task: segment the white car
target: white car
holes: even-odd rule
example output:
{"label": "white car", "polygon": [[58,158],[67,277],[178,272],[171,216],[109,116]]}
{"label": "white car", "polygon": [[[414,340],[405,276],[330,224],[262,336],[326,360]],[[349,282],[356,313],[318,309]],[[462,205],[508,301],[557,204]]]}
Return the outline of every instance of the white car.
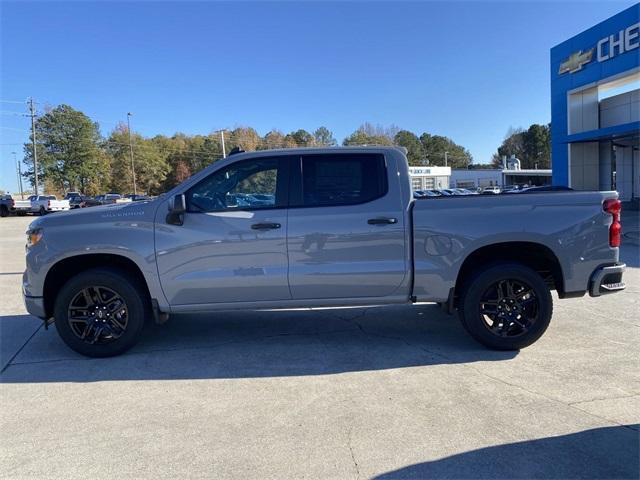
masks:
{"label": "white car", "polygon": [[56,211],[66,211],[70,210],[70,204],[69,200],[58,200],[54,195],[32,195],[26,200],[15,200],[15,210],[20,214],[29,213],[37,213],[41,215]]}

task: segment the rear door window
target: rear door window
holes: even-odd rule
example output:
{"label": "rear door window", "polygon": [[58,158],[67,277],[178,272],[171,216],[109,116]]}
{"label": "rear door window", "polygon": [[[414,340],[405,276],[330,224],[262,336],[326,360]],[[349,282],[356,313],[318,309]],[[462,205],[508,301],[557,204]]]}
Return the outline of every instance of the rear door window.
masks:
{"label": "rear door window", "polygon": [[335,206],[365,203],[384,196],[387,191],[387,177],[384,156],[379,154],[334,154],[332,155],[311,155],[303,156],[301,160],[301,171],[302,177],[300,197],[301,204],[306,207],[321,206]]}

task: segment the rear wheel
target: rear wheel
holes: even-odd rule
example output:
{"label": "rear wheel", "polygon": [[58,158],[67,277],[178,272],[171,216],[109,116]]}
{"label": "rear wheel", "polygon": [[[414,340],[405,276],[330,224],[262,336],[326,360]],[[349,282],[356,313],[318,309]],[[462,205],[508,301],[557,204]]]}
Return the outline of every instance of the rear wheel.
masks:
{"label": "rear wheel", "polygon": [[498,264],[488,267],[471,280],[464,289],[461,301],[460,316],[463,325],[473,338],[489,348],[501,350],[515,350],[529,346],[539,339],[548,327],[552,314],[552,299],[548,286],[537,272],[521,264]]}
{"label": "rear wheel", "polygon": [[81,273],[69,280],[62,288],[57,297],[54,308],[55,326],[60,336],[69,347],[79,353],[91,357],[107,357],[121,354],[135,345],[139,340],[145,320],[150,314],[148,297],[143,287],[133,280],[123,272],[112,269],[93,269]]}
{"label": "rear wheel", "polygon": [[39,215],[42,216],[46,215],[47,212],[44,206],[40,206],[39,211]]}
{"label": "rear wheel", "polygon": [[7,217],[9,213],[8,209],[6,205],[0,205],[0,217]]}

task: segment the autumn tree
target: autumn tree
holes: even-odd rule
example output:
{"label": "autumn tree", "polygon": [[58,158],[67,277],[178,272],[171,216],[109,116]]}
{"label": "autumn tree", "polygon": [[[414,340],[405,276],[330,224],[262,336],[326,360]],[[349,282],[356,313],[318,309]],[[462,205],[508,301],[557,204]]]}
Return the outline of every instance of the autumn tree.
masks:
{"label": "autumn tree", "polygon": [[133,148],[133,167],[131,163],[131,154],[129,144],[129,133],[125,124],[119,124],[111,133],[109,137],[105,142],[105,148],[110,158],[111,174],[110,190],[123,193],[133,193],[133,173],[135,169],[136,190],[150,194],[159,193],[162,184],[169,172],[169,167],[166,157],[152,140],[144,139],[140,134],[132,132],[131,137],[131,144]]}

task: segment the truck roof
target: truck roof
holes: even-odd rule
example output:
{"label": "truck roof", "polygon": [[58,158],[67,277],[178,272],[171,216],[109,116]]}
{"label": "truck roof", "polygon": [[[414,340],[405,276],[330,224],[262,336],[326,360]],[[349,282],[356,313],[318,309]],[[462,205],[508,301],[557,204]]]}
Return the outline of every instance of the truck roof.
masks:
{"label": "truck roof", "polygon": [[380,153],[388,151],[396,151],[406,155],[406,150],[404,147],[392,146],[375,146],[344,146],[322,147],[301,147],[291,148],[273,149],[242,152],[227,155],[227,158],[240,159],[238,158],[272,155],[319,154],[329,154],[355,152],[360,153]]}

